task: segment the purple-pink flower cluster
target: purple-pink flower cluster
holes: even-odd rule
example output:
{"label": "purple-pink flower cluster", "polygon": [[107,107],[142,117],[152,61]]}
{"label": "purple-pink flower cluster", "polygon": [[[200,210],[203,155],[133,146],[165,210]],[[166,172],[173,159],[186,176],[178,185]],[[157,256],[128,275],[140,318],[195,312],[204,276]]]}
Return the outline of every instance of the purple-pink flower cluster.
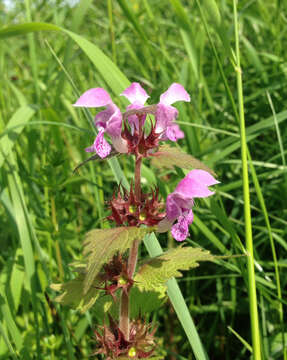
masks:
{"label": "purple-pink flower cluster", "polygon": [[[93,88],[86,91],[76,102],[73,106],[93,108],[101,107],[105,107],[106,109],[98,113],[95,118],[95,125],[98,130],[98,134],[94,142],[90,147],[86,148],[86,152],[96,152],[102,159],[110,154],[112,147],[104,137],[105,133],[110,136],[113,145],[116,150],[121,153],[128,153],[127,141],[122,136],[122,129],[123,117],[121,111],[113,102],[109,94],[102,88]],[[160,96],[160,100],[156,107],[155,118],[155,133],[159,134],[159,140],[164,141],[168,140],[175,141],[184,137],[184,134],[175,122],[178,115],[177,109],[171,106],[174,102],[181,101],[190,101],[190,97],[182,85],[174,83]],[[134,82],[128,88],[123,91],[121,95],[127,98],[130,103],[125,110],[139,109],[143,108],[149,96],[139,83]],[[137,115],[129,115],[128,121],[132,131],[140,128],[144,123],[139,124],[139,120]]]}

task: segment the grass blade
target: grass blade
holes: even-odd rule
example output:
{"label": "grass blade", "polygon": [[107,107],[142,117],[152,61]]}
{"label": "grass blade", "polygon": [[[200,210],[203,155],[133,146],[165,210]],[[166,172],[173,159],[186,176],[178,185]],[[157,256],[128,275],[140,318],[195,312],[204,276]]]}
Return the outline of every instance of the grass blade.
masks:
{"label": "grass blade", "polygon": [[255,274],[253,248],[252,229],[251,216],[250,199],[248,173],[247,152],[244,107],[242,79],[242,71],[240,65],[240,58],[239,41],[238,26],[237,9],[236,0],[233,0],[235,34],[236,54],[236,61],[235,68],[237,80],[237,86],[239,114],[240,124],[241,146],[242,170],[243,182],[244,208],[245,228],[247,259],[248,283],[250,312],[251,320],[251,329],[254,360],[261,360],[261,344],[258,313]]}

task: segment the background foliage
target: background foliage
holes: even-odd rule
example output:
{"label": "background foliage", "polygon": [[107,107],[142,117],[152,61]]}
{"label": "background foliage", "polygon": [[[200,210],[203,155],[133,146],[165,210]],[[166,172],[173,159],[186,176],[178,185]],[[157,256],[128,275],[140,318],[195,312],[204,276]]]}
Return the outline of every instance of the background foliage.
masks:
{"label": "background foliage", "polygon": [[[82,314],[67,307],[55,305],[52,300],[55,293],[48,287],[50,283],[74,278],[68,264],[74,260],[80,260],[84,234],[91,229],[108,227],[105,201],[111,197],[115,184],[113,172],[107,163],[89,163],[73,176],[73,168],[87,156],[83,149],[92,143],[94,135],[90,122],[91,116],[72,108],[78,94],[91,87],[104,87],[108,90],[116,89],[117,79],[112,77],[100,53],[96,66],[89,59],[88,50],[74,41],[63,32],[40,32],[26,35],[22,29],[17,37],[6,38],[2,33],[0,59],[0,151],[0,229],[1,254],[0,259],[0,359],[86,359],[94,348],[93,327],[103,315],[96,309]],[[215,170],[222,184],[218,186],[216,198],[197,203],[195,221],[190,230],[189,245],[198,246],[220,255],[244,254],[244,229],[239,130],[233,103],[236,103],[236,75],[230,60],[234,45],[232,7],[229,1],[203,0],[200,13],[197,1],[159,0],[95,2],[84,0],[72,5],[64,1],[30,1],[0,2],[0,19],[2,27],[31,21],[51,23],[73,32],[97,45],[131,81],[140,81],[151,95],[150,103],[157,103],[160,94],[173,82],[181,82],[191,95],[191,104],[179,104],[181,126],[187,135],[180,146]],[[282,335],[286,336],[284,312],[286,305],[286,215],[287,181],[285,162],[287,138],[285,99],[286,92],[286,5],[284,1],[244,1],[238,4],[248,146],[252,157],[251,190],[252,216],[259,308],[264,354],[266,359],[282,358]],[[205,347],[211,359],[245,359],[250,357],[250,341],[246,262],[243,256],[205,264],[186,273],[180,285]],[[160,324],[158,334],[167,358],[175,359],[191,358],[190,346],[168,301],[152,318]],[[172,191],[184,173],[180,170],[149,168],[147,161],[143,170],[145,186],[159,186],[163,198]],[[128,180],[133,176],[130,159],[122,157],[119,161]],[[164,249],[178,246],[168,235],[161,235],[160,240]],[[118,105],[125,106],[118,98],[120,90],[111,94]],[[280,277],[281,289],[276,281],[276,268]],[[142,246],[142,256],[147,254]]]}

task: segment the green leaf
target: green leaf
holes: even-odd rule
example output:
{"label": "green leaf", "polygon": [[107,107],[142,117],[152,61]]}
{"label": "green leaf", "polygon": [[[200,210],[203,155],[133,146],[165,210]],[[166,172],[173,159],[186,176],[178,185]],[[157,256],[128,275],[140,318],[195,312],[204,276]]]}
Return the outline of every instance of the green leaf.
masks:
{"label": "green leaf", "polygon": [[59,284],[51,284],[50,286],[53,290],[62,292],[62,294],[58,295],[54,300],[64,305],[71,305],[75,306],[80,309],[82,313],[86,312],[90,307],[94,305],[99,296],[101,291],[97,288],[100,284],[96,279],[92,285],[89,290],[85,295],[84,290],[84,283],[85,275],[81,273],[78,277],[66,283],[62,284],[58,283]]}
{"label": "green leaf", "polygon": [[122,227],[119,227],[111,229],[96,229],[87,233],[86,240],[84,244],[84,255],[86,255],[87,261],[87,274],[84,283],[84,293],[88,292],[99,272],[104,264],[109,262],[117,252],[122,253],[130,248],[134,240],[142,240],[147,233],[152,232],[154,228],[123,227]]}
{"label": "green leaf", "polygon": [[179,270],[186,270],[199,266],[198,261],[208,261],[213,260],[214,256],[207,251],[205,251],[199,248],[185,247],[180,246],[162,254],[162,255],[147,261],[139,270],[135,277],[135,283],[141,291],[152,291],[160,292],[163,297],[167,289],[166,282],[173,277],[181,277],[182,275]]}
{"label": "green leaf", "polygon": [[194,157],[184,152],[180,149],[175,147],[171,147],[168,145],[163,145],[159,147],[157,152],[153,154],[152,163],[155,166],[159,168],[165,167],[168,168],[172,168],[175,166],[185,169],[200,169],[204,170],[208,172],[214,176],[216,175],[212,170],[200,161]]}
{"label": "green leaf", "polygon": [[167,299],[167,297],[161,297],[159,293],[154,291],[140,291],[136,285],[131,288],[130,295],[130,318],[134,319],[138,318],[144,314],[149,314],[154,311],[158,310],[164,303]]}

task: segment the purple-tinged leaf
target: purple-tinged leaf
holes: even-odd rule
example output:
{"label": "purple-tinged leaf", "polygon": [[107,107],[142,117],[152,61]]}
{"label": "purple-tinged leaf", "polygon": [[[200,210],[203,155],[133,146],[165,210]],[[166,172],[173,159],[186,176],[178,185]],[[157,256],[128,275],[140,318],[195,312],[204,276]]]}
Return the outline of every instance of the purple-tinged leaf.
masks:
{"label": "purple-tinged leaf", "polygon": [[156,152],[152,154],[152,164],[159,168],[172,168],[175,166],[188,170],[193,169],[200,169],[204,170],[208,172],[214,176],[216,176],[215,172],[208,167],[200,161],[194,157],[186,153],[175,147],[171,147],[165,144],[160,146]]}

